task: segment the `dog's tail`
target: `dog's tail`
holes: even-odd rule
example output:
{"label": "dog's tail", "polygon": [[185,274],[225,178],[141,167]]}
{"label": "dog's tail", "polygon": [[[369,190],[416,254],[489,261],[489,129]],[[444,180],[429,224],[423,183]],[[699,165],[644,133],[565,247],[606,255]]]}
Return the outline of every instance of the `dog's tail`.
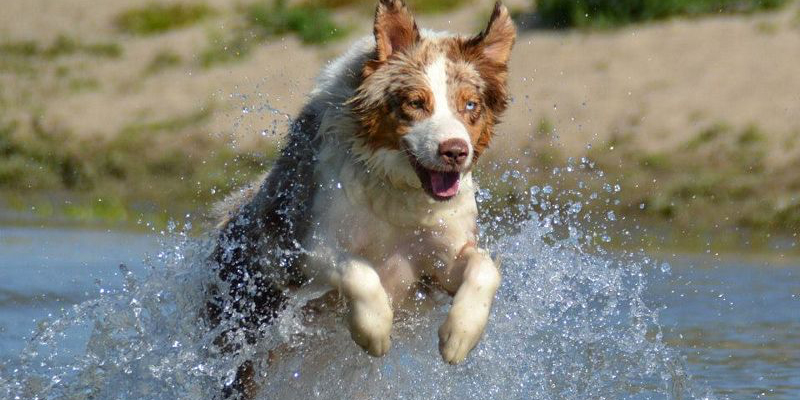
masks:
{"label": "dog's tail", "polygon": [[215,228],[220,231],[230,222],[233,217],[239,213],[243,206],[253,201],[257,194],[261,185],[266,179],[269,172],[260,175],[257,179],[227,195],[223,200],[218,202],[213,205],[210,211],[210,216],[213,221],[216,221]]}

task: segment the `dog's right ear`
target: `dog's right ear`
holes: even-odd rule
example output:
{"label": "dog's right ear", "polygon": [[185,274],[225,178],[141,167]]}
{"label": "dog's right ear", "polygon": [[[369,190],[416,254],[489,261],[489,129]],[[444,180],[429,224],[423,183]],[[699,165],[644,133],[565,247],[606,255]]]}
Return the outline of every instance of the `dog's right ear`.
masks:
{"label": "dog's right ear", "polygon": [[[374,33],[376,45],[376,58],[374,61],[381,63],[385,62],[392,54],[402,51],[417,42],[420,37],[419,31],[412,15],[405,4],[403,0],[380,0],[376,9],[374,24]],[[371,69],[377,69],[367,67],[366,74]]]}

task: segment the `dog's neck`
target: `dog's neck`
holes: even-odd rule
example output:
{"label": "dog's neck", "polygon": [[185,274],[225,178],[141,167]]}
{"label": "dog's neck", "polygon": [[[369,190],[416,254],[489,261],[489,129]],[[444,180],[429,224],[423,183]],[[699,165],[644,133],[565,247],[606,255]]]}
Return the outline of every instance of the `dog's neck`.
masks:
{"label": "dog's neck", "polygon": [[417,177],[397,175],[383,171],[364,169],[362,164],[356,162],[348,165],[343,169],[344,185],[345,192],[352,203],[363,205],[374,214],[384,220],[394,225],[414,227],[427,227],[439,225],[446,216],[458,213],[463,209],[471,209],[475,207],[474,188],[471,172],[467,172],[462,178],[460,191],[455,197],[447,201],[439,201],[435,200],[423,190]]}

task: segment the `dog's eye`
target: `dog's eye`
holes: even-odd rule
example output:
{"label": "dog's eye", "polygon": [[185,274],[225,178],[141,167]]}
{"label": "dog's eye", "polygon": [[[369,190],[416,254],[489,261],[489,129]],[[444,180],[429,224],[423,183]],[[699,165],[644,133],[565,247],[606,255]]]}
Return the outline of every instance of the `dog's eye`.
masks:
{"label": "dog's eye", "polygon": [[473,101],[467,101],[465,105],[465,109],[468,111],[472,111],[476,109],[477,107],[477,103]]}
{"label": "dog's eye", "polygon": [[416,99],[414,100],[412,100],[408,101],[408,105],[412,108],[417,109],[422,109],[424,106],[424,104],[422,100]]}

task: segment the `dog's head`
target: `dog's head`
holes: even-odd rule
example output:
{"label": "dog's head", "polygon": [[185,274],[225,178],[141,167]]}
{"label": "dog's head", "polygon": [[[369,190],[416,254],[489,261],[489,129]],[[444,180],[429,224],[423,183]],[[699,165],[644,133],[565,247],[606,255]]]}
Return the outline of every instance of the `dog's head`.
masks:
{"label": "dog's head", "polygon": [[363,143],[361,156],[379,165],[388,174],[416,175],[425,191],[436,200],[447,200],[458,194],[461,178],[469,172],[492,138],[494,125],[507,106],[507,64],[515,37],[515,29],[507,9],[498,2],[485,29],[479,34],[469,37],[434,34],[421,34],[411,14],[402,0],[380,0],[375,16],[374,33],[376,45],[374,55],[364,66],[362,82],[350,103],[360,123],[358,138]]}

